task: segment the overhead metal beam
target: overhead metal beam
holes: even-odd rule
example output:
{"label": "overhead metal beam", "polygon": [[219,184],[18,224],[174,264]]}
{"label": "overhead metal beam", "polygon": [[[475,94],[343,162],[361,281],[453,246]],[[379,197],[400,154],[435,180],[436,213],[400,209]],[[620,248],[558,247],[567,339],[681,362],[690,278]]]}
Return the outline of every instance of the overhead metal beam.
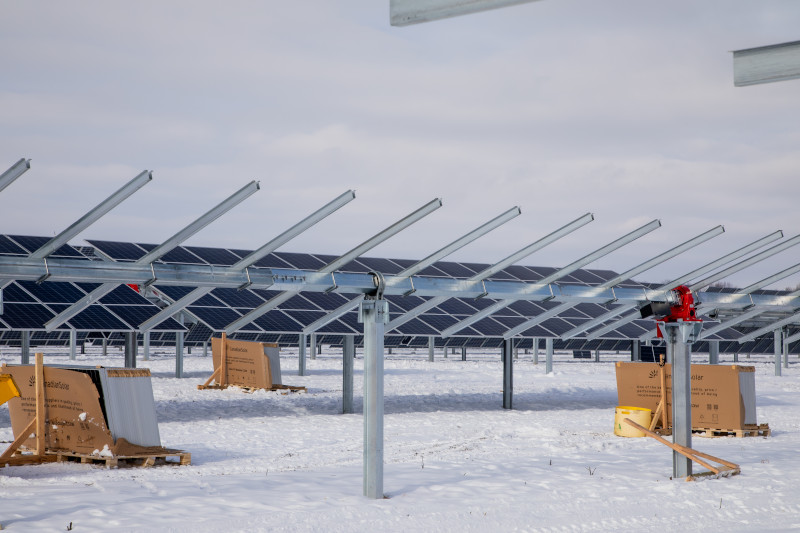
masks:
{"label": "overhead metal beam", "polygon": [[30,159],[22,158],[8,169],[0,175],[0,192],[1,192],[29,169],[30,169]]}
{"label": "overhead metal beam", "polygon": [[734,85],[738,87],[790,80],[800,78],[800,41],[785,43],[733,51]]}
{"label": "overhead metal beam", "polygon": [[[362,243],[319,270],[318,274],[331,274],[341,267],[423,218],[434,211],[440,208],[442,204],[441,199],[436,198]],[[225,333],[231,334],[257,319],[294,296],[294,292],[289,291],[277,295],[258,307],[226,326]],[[329,288],[337,285],[335,278],[331,275],[331,284]]]}
{"label": "overhead metal beam", "polygon": [[[164,264],[138,265],[134,263],[89,261],[69,258],[51,258],[47,262],[16,256],[0,256],[0,279],[37,280],[49,271],[49,281],[85,282],[123,284],[148,282],[155,273],[160,285],[196,287],[207,286],[226,288],[235,288],[248,281],[247,273],[209,265],[189,264]],[[399,279],[386,275],[385,295],[403,295],[414,287],[417,295],[424,297],[444,296],[448,297],[475,298],[482,296],[493,299],[536,300],[551,299],[556,302],[577,302],[602,303],[614,298],[624,304],[643,304],[652,299],[665,299],[666,292],[660,294],[639,288],[624,288],[608,289],[598,292],[597,288],[570,284],[558,285],[506,280],[488,280],[478,285],[461,279],[419,276]],[[330,289],[332,276],[315,271],[271,268],[254,268],[248,274],[253,288],[290,292],[324,292]],[[704,293],[704,302],[723,309],[741,309],[745,300],[756,306],[768,307],[777,312],[791,312],[800,307],[800,296],[754,294]],[[334,278],[343,293],[368,294],[376,291],[372,274],[337,272]]]}
{"label": "overhead metal beam", "polygon": [[[517,262],[595,220],[593,214],[586,213],[546,236],[534,242],[469,278],[467,282],[474,284],[481,282]],[[391,331],[414,318],[446,301],[446,297],[431,299],[391,321],[386,327],[386,331]]]}
{"label": "overhead metal beam", "polygon": [[[252,266],[261,259],[323,220],[354,199],[356,194],[350,189],[307,217],[234,264],[229,268],[242,271]],[[212,291],[214,287],[196,288],[187,295],[172,303],[155,315],[140,325],[140,330],[145,331],[151,329],[176,313],[184,309],[200,298]]]}
{"label": "overhead metal beam", "polygon": [[[604,289],[611,288],[676,256],[712,238],[724,233],[724,227],[719,225],[663,253],[658,255],[623,273],[599,285],[598,288]],[[562,304],[522,323],[515,327],[508,330],[502,337],[511,338],[547,320],[564,312],[574,306],[569,304]]]}
{"label": "overhead metal beam", "polygon": [[505,7],[532,2],[534,0],[390,0],[390,25],[395,26],[404,26],[490,10]]}
{"label": "overhead metal beam", "polygon": [[789,324],[800,323],[800,312],[799,312],[780,320],[776,321],[768,325],[740,337],[737,341],[741,344],[754,339],[762,335],[776,331]]}
{"label": "overhead metal beam", "polygon": [[152,180],[152,172],[145,170],[139,174],[63,231],[32,253],[29,257],[40,259],[48,256],[103,216]]}
{"label": "overhead metal beam", "polygon": [[[608,254],[659,228],[661,224],[659,220],[654,220],[600,248],[537,282],[536,284],[547,285],[559,279]],[[496,312],[512,304],[515,300],[502,300],[494,304],[442,331],[442,336],[447,337]]]}
{"label": "overhead metal beam", "polygon": [[[253,181],[245,186],[158,246],[141,258],[132,264],[138,266],[151,265],[155,261],[176,247],[228,211],[259,190],[259,185],[257,181]],[[46,331],[52,331],[79,313],[92,303],[97,301],[116,287],[113,283],[101,284],[101,285],[49,321],[45,325]],[[153,277],[144,283],[151,284],[157,280]]]}
{"label": "overhead metal beam", "polygon": [[[686,283],[750,253],[774,241],[783,237],[783,232],[778,230],[740,248],[669,282],[657,288],[656,291],[665,291]],[[586,336],[586,340],[593,340],[621,326],[640,318],[638,310],[637,311],[593,331]],[[589,328],[614,317],[636,308],[632,306],[620,306],[597,318],[589,321]],[[647,298],[655,298],[649,294]]]}
{"label": "overhead metal beam", "polygon": [[[521,211],[519,207],[514,207],[475,229],[425,258],[398,273],[397,277],[406,277],[414,275],[444,258],[519,215]],[[364,298],[359,296],[346,303],[305,327],[303,331],[310,334],[357,307]]]}

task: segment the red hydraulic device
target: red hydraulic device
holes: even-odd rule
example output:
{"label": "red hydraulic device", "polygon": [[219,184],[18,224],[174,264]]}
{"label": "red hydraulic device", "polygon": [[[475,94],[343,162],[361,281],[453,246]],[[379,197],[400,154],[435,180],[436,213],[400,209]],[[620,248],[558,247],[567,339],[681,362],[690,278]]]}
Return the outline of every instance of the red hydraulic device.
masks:
{"label": "red hydraulic device", "polygon": [[[686,285],[682,285],[670,290],[667,294],[667,302],[651,302],[640,310],[642,318],[654,315],[659,322],[702,322],[702,320],[696,316],[696,309],[694,305],[694,298],[690,289]],[[657,328],[657,338],[663,338],[661,328]]]}

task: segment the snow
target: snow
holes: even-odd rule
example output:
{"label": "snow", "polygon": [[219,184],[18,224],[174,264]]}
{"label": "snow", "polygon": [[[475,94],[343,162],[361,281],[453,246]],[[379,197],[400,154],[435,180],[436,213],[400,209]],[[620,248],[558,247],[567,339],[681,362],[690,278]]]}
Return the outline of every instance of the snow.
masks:
{"label": "snow", "polygon": [[[601,363],[572,359],[571,354],[556,354],[553,373],[546,375],[544,361],[534,366],[531,355],[521,354],[514,367],[514,410],[502,410],[502,367],[498,352],[469,353],[466,363],[457,354],[428,363],[426,349],[385,356],[385,500],[373,500],[362,497],[363,420],[360,414],[341,415],[341,352],[328,348],[315,360],[307,360],[308,376],[297,376],[297,351],[282,350],[283,383],[308,386],[308,393],[196,389],[211,373],[211,358],[196,352],[184,358],[185,379],[174,378],[174,358],[167,350],[138,365],[150,367],[162,445],[191,452],[193,465],[110,469],[75,462],[0,468],[0,523],[8,531],[82,531],[317,531],[321,532],[388,531],[665,531],[688,530],[721,531],[788,530],[800,528],[800,496],[795,485],[800,476],[800,365],[795,361],[776,378],[771,356],[741,360],[756,367],[757,419],[772,428],[772,437],[714,438],[693,437],[693,447],[741,465],[742,475],[691,483],[672,479],[672,451],[651,439],[618,437],[613,434],[614,411],[617,404],[614,361],[628,359],[627,354],[603,353]],[[122,354],[115,349],[104,359],[95,347],[76,360],[81,365],[123,366]],[[355,369],[355,408],[360,413],[363,360],[359,353]],[[0,442],[13,439],[6,405],[0,408]],[[49,348],[44,363],[68,363],[66,355]],[[0,361],[18,363],[19,353],[3,347]],[[731,364],[732,356],[722,356],[723,364]],[[701,354],[693,362],[706,362]]]}

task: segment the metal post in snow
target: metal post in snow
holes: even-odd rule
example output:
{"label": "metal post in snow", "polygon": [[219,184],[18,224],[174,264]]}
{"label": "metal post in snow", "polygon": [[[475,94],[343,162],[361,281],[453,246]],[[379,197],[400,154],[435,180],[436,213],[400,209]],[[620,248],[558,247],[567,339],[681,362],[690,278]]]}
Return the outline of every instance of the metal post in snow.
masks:
{"label": "metal post in snow", "polygon": [[309,348],[309,352],[312,360],[315,360],[317,355],[317,337],[315,333],[310,334]]}
{"label": "metal post in snow", "polygon": [[70,331],[70,349],[69,360],[76,360],[76,351],[77,339],[76,330],[72,329]]}
{"label": "metal post in snow", "polygon": [[[672,360],[672,398],[673,442],[691,449],[691,344],[697,339],[702,328],[702,322],[679,322],[659,322],[658,327],[662,328],[663,335],[666,341],[667,358]],[[684,478],[692,474],[692,467],[691,460],[673,450],[673,478]]]}
{"label": "metal post in snow", "polygon": [[467,350],[466,346],[462,346],[461,349],[461,357],[462,361],[466,361],[467,359]]}
{"label": "metal post in snow", "polygon": [[539,363],[539,339],[537,338],[533,338],[533,343],[532,341],[533,349],[533,361],[534,365],[538,365]]}
{"label": "metal post in snow", "polygon": [[433,336],[429,336],[428,339],[428,358],[429,362],[434,362],[435,350],[435,339]]}
{"label": "metal post in snow", "polygon": [[103,357],[107,356],[108,340],[106,337],[103,337],[102,342],[102,349],[101,353]]}
{"label": "metal post in snow", "polygon": [[21,333],[21,364],[30,364],[30,331],[24,329]]}
{"label": "metal post in snow", "polygon": [[546,374],[552,373],[553,361],[553,354],[554,350],[553,345],[553,338],[546,338]]}
{"label": "metal post in snow", "polygon": [[719,341],[709,341],[709,364],[715,365],[719,363]]}
{"label": "metal post in snow", "polygon": [[124,364],[125,368],[136,368],[136,341],[135,332],[129,331],[124,332]]}
{"label": "metal post in snow", "polygon": [[513,391],[513,354],[514,352],[513,339],[504,339],[503,344],[503,409],[512,409]]}
{"label": "metal post in snow", "polygon": [[306,375],[306,348],[307,340],[306,335],[301,333],[299,336],[298,344],[299,348],[298,357],[298,375],[302,376]]}
{"label": "metal post in snow", "polygon": [[782,337],[782,333],[780,329],[774,330],[774,361],[775,371],[774,369],[775,376],[782,376],[781,367],[781,359]]}
{"label": "metal post in snow", "polygon": [[[184,332],[179,330],[176,334],[176,352],[175,375],[176,378],[183,378],[183,359],[184,337]],[[176,319],[182,326],[184,323],[184,318],[183,313],[178,313]]]}
{"label": "metal post in snow", "polygon": [[343,386],[342,409],[342,414],[350,414],[354,412],[353,397],[353,376],[355,349],[354,335],[343,335]]}
{"label": "metal post in snow", "polygon": [[148,330],[143,332],[143,361],[149,361],[150,355],[150,330]]}
{"label": "metal post in snow", "polygon": [[364,333],[364,407],[363,495],[369,498],[383,499],[383,417],[384,413],[383,360],[383,347],[385,326],[389,320],[388,302],[382,298],[383,285],[382,276],[376,299],[366,299],[360,304],[359,315],[359,322],[363,323]]}

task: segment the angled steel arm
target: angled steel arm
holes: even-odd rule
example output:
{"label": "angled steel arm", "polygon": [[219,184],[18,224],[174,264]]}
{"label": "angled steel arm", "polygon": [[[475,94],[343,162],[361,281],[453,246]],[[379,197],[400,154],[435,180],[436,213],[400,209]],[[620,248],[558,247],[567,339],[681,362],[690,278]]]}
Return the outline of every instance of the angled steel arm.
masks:
{"label": "angled steel arm", "polygon": [[[779,230],[752,242],[745,246],[692,271],[661,286],[655,291],[666,291],[685,283],[748,254],[767,244],[783,237],[783,232]],[[632,322],[640,317],[637,311],[595,330],[586,336],[586,340],[593,340],[625,324]],[[621,306],[589,322],[594,322],[588,326],[593,327],[599,323],[632,310],[636,306]]]}
{"label": "angled steel arm", "polygon": [[[441,207],[441,200],[437,198],[390,226],[327,265],[318,271],[319,274],[330,274],[340,267],[345,265],[362,254]],[[278,295],[226,326],[225,333],[231,334],[246,325],[293,297],[299,291],[286,291]],[[336,285],[332,278],[330,286]]]}
{"label": "angled steel arm", "polygon": [[[660,221],[654,220],[649,223],[600,248],[565,267],[538,281],[535,285],[547,285],[620,248],[660,227]],[[492,314],[512,304],[515,300],[502,300],[494,304],[442,331],[442,336],[447,337]]]}
{"label": "angled steel arm", "polygon": [[[557,230],[512,254],[471,277],[466,281],[474,283],[480,282],[524,258],[567,235],[594,220],[593,214],[587,213],[582,216],[563,226]],[[431,299],[410,310],[399,317],[389,322],[386,326],[386,332],[393,330],[447,300],[444,296]]]}
{"label": "angled steel arm", "polygon": [[[414,275],[487,233],[519,215],[521,212],[519,207],[514,207],[475,229],[425,258],[403,270],[397,274],[398,278],[406,277]],[[363,300],[363,296],[358,296],[305,327],[302,333],[310,334],[357,307]]]}
{"label": "angled steel arm", "polygon": [[[235,193],[190,224],[134,263],[136,266],[149,265],[179,245],[182,241],[191,237],[220,216],[240,203],[259,189],[258,182],[253,181]],[[51,331],[79,313],[88,306],[113,290],[118,285],[111,283],[104,283],[56,316],[45,324],[45,331]]]}
{"label": "angled steel arm", "polygon": [[[280,247],[327,217],[354,199],[356,194],[351,190],[344,193],[270,241],[229,268],[241,271],[251,266]],[[213,287],[195,288],[191,293],[170,304],[155,315],[140,325],[140,330],[145,331],[151,329],[161,322],[190,305],[198,299],[212,291]]]}
{"label": "angled steel arm", "polygon": [[30,168],[30,159],[22,158],[11,167],[0,175],[0,192],[3,190],[24,173]]}
{"label": "angled steel arm", "polygon": [[31,254],[30,257],[40,259],[48,256],[118,205],[152,180],[152,172],[143,171],[106,199],[95,207],[74,223]]}
{"label": "angled steel arm", "polygon": [[790,316],[758,329],[740,337],[737,341],[741,344],[754,339],[762,335],[772,332],[792,323],[800,323],[800,311]]}
{"label": "angled steel arm", "polygon": [[405,26],[494,9],[531,2],[535,0],[390,0],[390,25],[395,26]]}
{"label": "angled steel arm", "polygon": [[[661,254],[599,285],[599,289],[611,288],[676,256],[724,232],[724,228],[720,225]],[[503,335],[506,339],[511,338],[567,310],[573,306],[569,304],[562,304],[556,307],[528,320],[509,330]]]}

